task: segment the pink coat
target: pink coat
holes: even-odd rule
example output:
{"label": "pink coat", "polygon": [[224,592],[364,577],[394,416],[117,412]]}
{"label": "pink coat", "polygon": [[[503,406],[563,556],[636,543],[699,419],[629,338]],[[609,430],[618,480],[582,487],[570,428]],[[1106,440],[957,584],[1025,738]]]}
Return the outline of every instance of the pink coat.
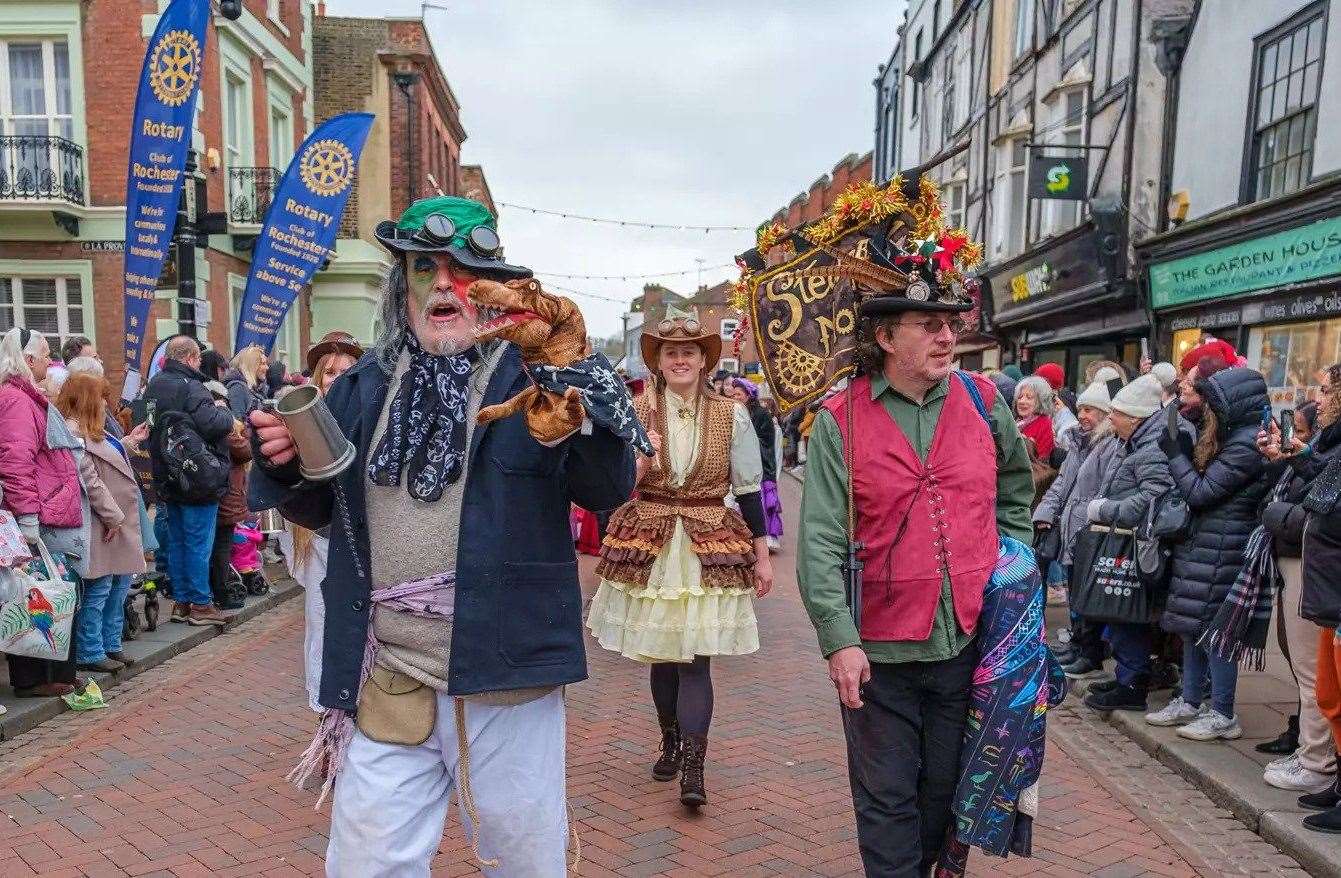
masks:
{"label": "pink coat", "polygon": [[0,484],[3,488],[2,506],[18,517],[36,515],[41,526],[53,528],[79,528],[82,524],[81,488],[75,458],[68,449],[52,449],[47,446],[47,400],[33,384],[16,377],[12,377],[0,386]]}
{"label": "pink coat", "polygon": [[[106,439],[95,441],[83,436],[76,422],[66,419],[73,434],[84,440],[85,452],[79,464],[83,483],[88,495],[92,520],[83,576],[90,579],[112,574],[134,574],[146,571],[139,514],[139,490],[133,470],[124,456]],[[110,541],[106,537],[108,527],[118,528]]]}

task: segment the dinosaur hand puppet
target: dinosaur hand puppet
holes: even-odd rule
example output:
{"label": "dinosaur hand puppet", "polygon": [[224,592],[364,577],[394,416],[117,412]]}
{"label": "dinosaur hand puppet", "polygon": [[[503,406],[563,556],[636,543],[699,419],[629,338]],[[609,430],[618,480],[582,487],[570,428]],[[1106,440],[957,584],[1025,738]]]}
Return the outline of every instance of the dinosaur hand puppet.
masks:
{"label": "dinosaur hand puppet", "polygon": [[[516,345],[527,367],[540,364],[563,368],[587,356],[589,352],[584,320],[579,310],[570,300],[544,292],[536,279],[520,279],[504,283],[488,280],[475,281],[467,290],[470,301],[479,309],[482,321],[476,335],[479,342],[500,338]],[[529,433],[542,444],[556,443],[579,429],[585,417],[579,389],[569,387],[560,392],[543,389],[534,384],[505,403],[483,408],[476,421],[483,424],[524,411]]]}
{"label": "dinosaur hand puppet", "polygon": [[552,446],[578,431],[587,419],[631,443],[645,454],[652,454],[651,444],[634,412],[627,390],[603,354],[591,355],[582,313],[570,299],[546,293],[536,279],[521,279],[503,283],[481,279],[470,285],[466,294],[479,311],[481,323],[476,335],[478,341],[502,339],[517,345],[533,385],[506,402],[481,409],[476,422],[482,425],[523,411],[530,434],[540,443]]}

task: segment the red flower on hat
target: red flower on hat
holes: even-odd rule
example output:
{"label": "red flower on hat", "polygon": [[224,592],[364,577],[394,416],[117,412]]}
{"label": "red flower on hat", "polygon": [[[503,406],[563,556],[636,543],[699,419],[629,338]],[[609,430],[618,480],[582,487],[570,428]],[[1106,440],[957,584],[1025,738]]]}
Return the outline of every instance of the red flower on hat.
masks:
{"label": "red flower on hat", "polygon": [[941,237],[932,258],[940,271],[952,271],[954,267],[953,261],[955,256],[967,243],[967,237],[948,233]]}

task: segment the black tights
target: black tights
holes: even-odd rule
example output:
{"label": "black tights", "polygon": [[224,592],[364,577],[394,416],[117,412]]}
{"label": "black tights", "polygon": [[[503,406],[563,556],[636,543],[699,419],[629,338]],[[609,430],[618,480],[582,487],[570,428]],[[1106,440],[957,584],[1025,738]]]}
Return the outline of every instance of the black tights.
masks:
{"label": "black tights", "polygon": [[655,663],[650,666],[651,691],[659,719],[664,725],[677,721],[682,734],[706,737],[711,720],[713,707],[713,692],[710,671],[710,657],[697,655],[691,663]]}

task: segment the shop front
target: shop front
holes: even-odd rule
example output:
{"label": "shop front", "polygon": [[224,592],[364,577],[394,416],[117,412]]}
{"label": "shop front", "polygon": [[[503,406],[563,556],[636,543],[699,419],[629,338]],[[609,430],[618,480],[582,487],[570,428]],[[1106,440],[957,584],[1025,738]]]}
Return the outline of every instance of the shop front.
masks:
{"label": "shop front", "polygon": [[1278,409],[1295,407],[1320,395],[1325,368],[1341,361],[1341,183],[1334,181],[1311,187],[1277,203],[1240,208],[1214,221],[1203,221],[1142,244],[1151,308],[1156,312],[1160,347],[1171,352],[1174,361],[1209,335],[1229,341],[1266,378],[1273,406]]}
{"label": "shop front", "polygon": [[990,324],[1008,360],[1020,361],[1028,372],[1047,362],[1056,363],[1063,368],[1068,386],[1080,390],[1087,367],[1097,360],[1117,360],[1135,371],[1141,358],[1141,340],[1149,335],[1149,321],[1146,311],[1138,305],[1135,283],[1123,276],[1121,259],[1110,254],[1115,248],[1089,221],[1041,249],[990,270],[992,311]]}

